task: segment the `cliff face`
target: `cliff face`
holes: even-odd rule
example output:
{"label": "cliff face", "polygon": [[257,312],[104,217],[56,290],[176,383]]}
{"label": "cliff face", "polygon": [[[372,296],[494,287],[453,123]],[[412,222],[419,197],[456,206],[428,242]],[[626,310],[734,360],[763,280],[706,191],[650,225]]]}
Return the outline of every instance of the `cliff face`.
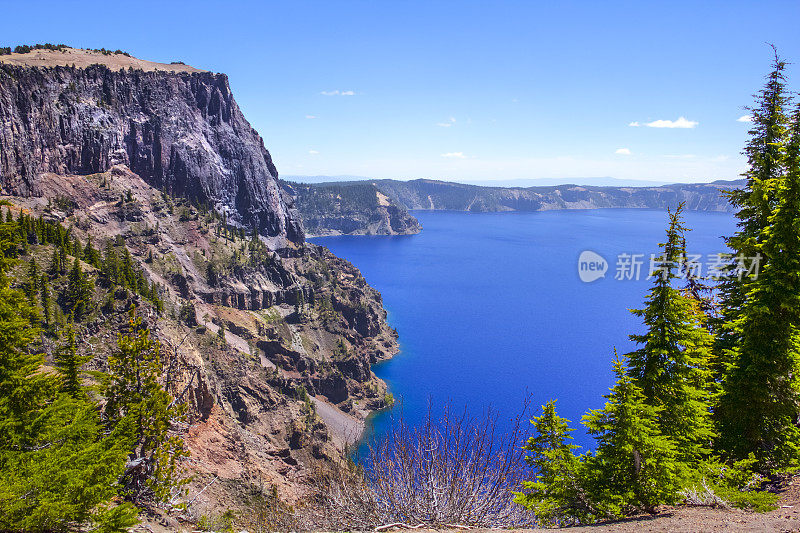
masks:
{"label": "cliff face", "polygon": [[300,243],[304,237],[302,225],[289,200],[282,195],[277,180],[278,173],[261,138],[244,117],[232,95],[225,75],[206,72],[174,72],[112,69],[104,65],[93,65],[84,69],[65,66],[36,68],[0,62],[0,183],[7,194],[40,195],[39,176],[46,172],[57,174],[92,174],[106,171],[115,164],[124,164],[150,184],[171,194],[214,207],[228,216],[229,221],[250,228],[257,226],[261,234]]}
{"label": "cliff face", "polygon": [[[66,53],[0,57],[0,184],[15,210],[63,224],[82,243],[92,242],[102,250],[115,247],[138,267],[164,304],[161,314],[137,294],[97,288],[90,314],[77,325],[88,356],[87,368],[102,369],[130,308],[135,305],[171,358],[168,368],[181,368],[173,395],[185,389],[191,426],[184,436],[193,456],[183,466],[194,476],[188,488],[189,511],[199,513],[246,508],[250,497],[276,487],[282,499],[302,497],[309,473],[326,461],[338,461],[361,433],[368,414],[387,405],[386,385],[373,374],[371,364],[397,353],[397,335],[388,325],[380,294],[369,286],[356,268],[323,248],[304,242],[303,226],[288,194],[280,188],[270,155],[233,100],[226,77],[182,66],[175,67],[69,49]],[[53,251],[32,241],[28,259],[46,260]],[[106,64],[74,68],[64,65],[74,58],[87,63],[95,59]],[[97,282],[100,273],[84,262],[84,271]],[[142,66],[142,70],[124,70],[119,62]],[[258,226],[261,237],[240,231]],[[21,269],[14,283],[20,287],[26,271]]]}
{"label": "cliff face", "polygon": [[379,191],[375,184],[368,182],[336,183],[311,185],[296,183],[282,182],[285,189],[294,199],[306,230],[310,236],[337,235],[402,235],[415,234],[421,232],[421,227],[417,219],[408,213],[407,209]]}

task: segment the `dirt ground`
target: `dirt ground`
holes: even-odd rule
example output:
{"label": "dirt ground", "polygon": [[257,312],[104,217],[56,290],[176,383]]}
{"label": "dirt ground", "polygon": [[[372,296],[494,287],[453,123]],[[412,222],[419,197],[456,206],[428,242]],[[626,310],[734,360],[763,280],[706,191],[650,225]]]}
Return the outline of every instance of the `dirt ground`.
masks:
{"label": "dirt ground", "polygon": [[130,67],[147,71],[196,72],[203,72],[202,70],[183,64],[169,64],[153,62],[139,59],[121,54],[112,54],[108,55],[98,52],[82,49],[67,48],[63,51],[41,49],[22,54],[13,53],[9,55],[0,56],[0,62],[15,65],[42,67],[67,66],[74,65],[79,68],[84,68],[94,64],[102,64],[113,70],[122,70]]}

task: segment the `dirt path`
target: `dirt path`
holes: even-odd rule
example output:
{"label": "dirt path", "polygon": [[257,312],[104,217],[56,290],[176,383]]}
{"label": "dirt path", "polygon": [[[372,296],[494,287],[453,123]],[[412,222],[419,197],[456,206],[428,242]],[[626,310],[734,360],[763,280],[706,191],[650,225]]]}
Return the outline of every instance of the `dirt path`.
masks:
{"label": "dirt path", "polygon": [[[678,508],[653,516],[648,515],[614,523],[568,528],[563,531],[570,532],[599,533],[608,532],[631,533],[656,532],[692,533],[699,532],[793,532],[800,531],[800,513],[793,508],[776,510],[769,513],[753,513],[737,510],[724,510],[704,508]],[[541,532],[554,530],[525,530]]]}
{"label": "dirt path", "polygon": [[331,431],[335,440],[342,444],[352,444],[358,441],[363,433],[365,426],[364,421],[359,420],[343,412],[331,405],[315,397],[310,397],[315,406],[317,414],[319,415]]}

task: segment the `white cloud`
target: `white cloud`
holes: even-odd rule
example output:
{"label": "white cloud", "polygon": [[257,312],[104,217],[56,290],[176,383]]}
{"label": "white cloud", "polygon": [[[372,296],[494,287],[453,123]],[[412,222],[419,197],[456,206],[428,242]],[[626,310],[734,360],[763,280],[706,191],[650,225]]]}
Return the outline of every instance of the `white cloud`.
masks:
{"label": "white cloud", "polygon": [[743,115],[737,119],[737,122],[743,122],[748,123],[753,121],[753,117],[750,115]]}
{"label": "white cloud", "polygon": [[308,153],[312,155],[316,155],[320,153],[316,150],[312,150],[314,149],[308,151]]}
{"label": "white cloud", "polygon": [[305,118],[308,119],[317,119],[318,117],[314,115],[306,115]]}
{"label": "white cloud", "polygon": [[351,96],[355,95],[354,91],[350,90],[333,90],[331,91],[321,91],[320,95],[321,94],[327,96]]}
{"label": "white cloud", "polygon": [[666,128],[689,129],[695,128],[700,122],[687,120],[685,117],[681,116],[676,121],[668,120],[657,120],[644,124],[645,126],[653,128]]}
{"label": "white cloud", "polygon": [[631,153],[630,149],[626,148],[620,148],[615,151],[615,154],[626,155],[631,155]]}
{"label": "white cloud", "polygon": [[448,121],[436,123],[437,126],[442,127],[446,127],[444,128],[450,127],[456,123],[456,119],[454,117],[450,117]]}
{"label": "white cloud", "polygon": [[644,126],[654,128],[666,128],[689,129],[695,128],[700,123],[696,121],[691,121],[682,116],[675,121],[662,119],[649,122],[643,124],[637,121],[630,122],[629,127],[637,127]]}
{"label": "white cloud", "polygon": [[451,152],[447,153],[441,154],[441,157],[448,158],[461,159],[465,159],[468,157],[462,152]]}

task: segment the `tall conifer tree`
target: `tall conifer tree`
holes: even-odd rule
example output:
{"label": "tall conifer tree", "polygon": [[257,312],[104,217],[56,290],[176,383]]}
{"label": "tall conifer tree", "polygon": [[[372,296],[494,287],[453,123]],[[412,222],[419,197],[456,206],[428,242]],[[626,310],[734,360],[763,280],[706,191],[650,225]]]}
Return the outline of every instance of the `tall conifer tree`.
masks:
{"label": "tall conifer tree", "polygon": [[744,303],[750,277],[739,271],[739,260],[749,261],[760,252],[759,247],[764,236],[763,231],[769,223],[769,219],[777,200],[777,191],[785,175],[786,151],[789,123],[788,110],[792,102],[786,91],[785,65],[776,52],[773,67],[762,90],[756,96],[756,104],[749,109],[752,119],[752,125],[744,152],[747,157],[749,169],[744,174],[746,181],[745,186],[728,194],[730,203],[737,209],[738,231],[732,236],[725,239],[732,252],[732,259],[719,287],[721,299],[719,317],[711,322],[716,331],[717,346],[716,351],[720,361],[718,367],[723,374],[726,363],[730,365],[733,355],[731,350],[740,343],[739,328],[735,327]]}
{"label": "tall conifer tree", "polygon": [[723,382],[723,391],[718,409],[721,434],[720,447],[732,457],[740,459],[754,453],[764,471],[796,464],[800,458],[800,429],[796,426],[800,413],[800,109],[795,113],[790,138],[784,149],[786,153],[786,176],[777,184],[776,199],[777,205],[757,239],[756,249],[765,259],[759,277],[749,282],[739,318],[733,323],[739,343],[732,349],[733,359]]}
{"label": "tall conifer tree", "polygon": [[659,428],[664,435],[675,442],[681,462],[688,464],[698,461],[709,453],[714,434],[710,413],[711,399],[709,389],[711,374],[709,369],[713,340],[705,326],[697,300],[685,291],[675,287],[686,253],[684,244],[686,230],[681,217],[684,206],[680,204],[675,211],[669,212],[669,223],[665,242],[660,244],[662,251],[657,261],[653,284],[645,304],[645,308],[631,311],[637,316],[641,317],[647,329],[644,334],[631,335],[630,339],[642,346],[627,355],[630,375],[641,389],[648,404],[659,408]]}

